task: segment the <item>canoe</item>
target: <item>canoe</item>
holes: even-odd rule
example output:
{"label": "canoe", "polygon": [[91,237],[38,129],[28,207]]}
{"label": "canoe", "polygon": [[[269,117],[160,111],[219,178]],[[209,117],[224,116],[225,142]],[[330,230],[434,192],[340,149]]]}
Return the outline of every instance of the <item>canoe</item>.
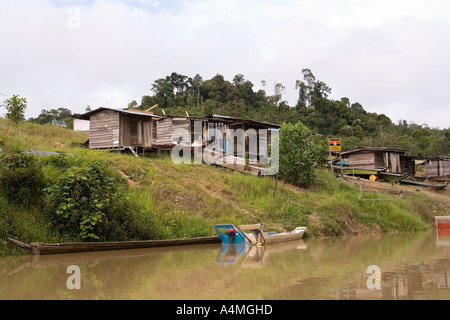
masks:
{"label": "canoe", "polygon": [[179,246],[203,244],[220,243],[221,239],[216,236],[211,236],[209,237],[201,237],[181,239],[157,240],[132,241],[112,242],[83,242],[61,243],[47,243],[39,242],[27,244],[14,239],[8,238],[11,242],[30,251],[35,255],[42,255],[68,253],[87,252],[113,250],[134,249],[158,247]]}
{"label": "canoe", "polygon": [[253,225],[239,225],[238,227],[241,231],[248,230],[252,231],[249,233],[245,233],[247,237],[253,245],[264,244],[270,244],[302,239],[307,227],[297,227],[293,230],[289,232],[278,233],[274,232],[265,232],[263,224],[255,224]]}
{"label": "canoe", "polygon": [[215,228],[221,240],[222,244],[230,244],[247,243],[255,245],[269,244],[301,239],[306,231],[306,227],[298,227],[289,232],[278,233],[274,232],[265,232],[263,224],[240,225],[237,227],[231,224],[217,224]]}
{"label": "canoe", "polygon": [[333,166],[333,170],[337,173],[339,173],[342,171],[343,174],[350,175],[355,175],[360,176],[358,175],[365,176],[378,175],[379,171],[375,170],[365,169],[354,168],[342,167],[344,168]]}
{"label": "canoe", "polygon": [[397,182],[402,180],[405,179],[411,175],[411,173],[402,174],[398,174],[385,172],[380,172],[379,175],[380,179],[390,182]]}
{"label": "canoe", "polygon": [[419,182],[408,180],[403,179],[399,181],[401,182],[400,183],[412,185],[419,186],[435,188],[436,189],[441,190],[447,187],[447,184],[439,185],[432,184]]}

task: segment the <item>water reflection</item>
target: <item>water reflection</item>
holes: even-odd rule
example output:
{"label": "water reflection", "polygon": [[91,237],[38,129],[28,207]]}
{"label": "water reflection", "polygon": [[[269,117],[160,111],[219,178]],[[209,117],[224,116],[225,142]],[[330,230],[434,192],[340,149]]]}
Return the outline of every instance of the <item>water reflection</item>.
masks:
{"label": "water reflection", "polygon": [[237,262],[241,256],[245,255],[249,250],[250,246],[248,243],[238,243],[234,244],[222,244],[221,247],[217,256],[216,263],[218,265],[228,265],[233,264]]}
{"label": "water reflection", "polygon": [[436,233],[436,242],[437,246],[450,246],[450,229],[438,229]]}
{"label": "water reflection", "polygon": [[[250,246],[224,246],[220,244],[202,245],[189,247],[157,248],[43,256],[29,256],[0,258],[0,299],[168,299],[172,300],[213,299],[281,299],[285,300],[310,299],[450,299],[450,237],[434,233],[339,238],[335,239],[307,239],[262,247]],[[81,273],[81,290],[69,290],[66,285],[68,276],[67,268],[72,265],[80,266]],[[381,271],[379,276],[380,284],[379,288],[371,289],[368,282],[373,275],[367,272],[368,266],[377,265]]]}
{"label": "water reflection", "polygon": [[233,264],[239,261],[241,267],[247,267],[251,265],[255,267],[263,267],[265,263],[265,260],[270,254],[279,253],[286,250],[306,250],[307,246],[301,238],[300,240],[292,241],[285,243],[280,243],[264,246],[253,246],[247,243],[227,244],[222,244],[216,261],[218,265],[228,265]]}

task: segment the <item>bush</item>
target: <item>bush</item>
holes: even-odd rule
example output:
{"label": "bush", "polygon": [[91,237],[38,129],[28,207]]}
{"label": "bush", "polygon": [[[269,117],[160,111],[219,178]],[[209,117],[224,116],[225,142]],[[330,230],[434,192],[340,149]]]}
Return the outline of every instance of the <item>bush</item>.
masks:
{"label": "bush", "polygon": [[25,154],[22,149],[15,149],[13,150],[3,152],[0,156],[0,191],[10,203],[28,205],[36,204],[39,200],[41,196],[44,183],[44,176],[40,164],[33,156]]}
{"label": "bush", "polygon": [[322,160],[323,154],[321,145],[316,144],[314,137],[309,128],[300,122],[299,122],[294,125],[289,123],[285,123],[281,126],[280,135],[280,147],[279,151],[280,155],[280,175],[282,179],[286,181],[302,187],[305,187],[315,182],[315,175],[314,170]]}
{"label": "bush", "polygon": [[[75,237],[85,240],[106,240],[112,238],[127,238],[126,231],[123,227],[126,222],[126,200],[118,180],[108,172],[106,163],[98,161],[89,164],[71,167],[62,173],[55,183],[45,189],[48,196],[48,208],[55,226],[61,231],[71,234]],[[63,162],[62,158],[58,159]]]}

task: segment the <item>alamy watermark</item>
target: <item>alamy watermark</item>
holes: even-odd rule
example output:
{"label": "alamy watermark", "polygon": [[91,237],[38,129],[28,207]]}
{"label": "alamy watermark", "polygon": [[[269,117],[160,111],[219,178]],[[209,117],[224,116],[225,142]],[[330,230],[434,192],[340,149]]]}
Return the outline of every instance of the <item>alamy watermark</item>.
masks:
{"label": "alamy watermark", "polygon": [[81,288],[81,270],[79,266],[75,265],[70,265],[67,269],[66,273],[71,274],[67,279],[66,284],[67,288],[70,290],[80,290]]}
{"label": "alamy watermark", "polygon": [[[279,169],[279,131],[275,130],[261,129],[231,129],[209,128],[204,131],[202,121],[194,121],[194,130],[193,135],[187,129],[183,130],[178,130],[172,134],[172,140],[177,142],[170,155],[174,164],[200,164],[204,162],[208,164],[229,165],[261,165],[261,175],[275,175]],[[192,160],[192,151],[195,157]]]}
{"label": "alamy watermark", "polygon": [[371,274],[368,278],[366,282],[367,288],[370,290],[380,290],[381,288],[381,268],[376,265],[372,265],[367,268],[366,273],[367,274]]}
{"label": "alamy watermark", "polygon": [[69,6],[66,11],[69,16],[66,22],[66,25],[69,30],[80,30],[81,28],[81,10],[80,6],[72,5],[74,6]]}

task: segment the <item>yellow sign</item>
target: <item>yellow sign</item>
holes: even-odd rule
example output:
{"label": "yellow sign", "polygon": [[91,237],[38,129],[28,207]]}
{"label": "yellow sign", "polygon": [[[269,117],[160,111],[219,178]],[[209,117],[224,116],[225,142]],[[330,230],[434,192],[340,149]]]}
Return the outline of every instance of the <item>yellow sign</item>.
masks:
{"label": "yellow sign", "polygon": [[340,139],[329,139],[329,145],[330,151],[335,151],[340,152],[341,150],[341,143]]}

